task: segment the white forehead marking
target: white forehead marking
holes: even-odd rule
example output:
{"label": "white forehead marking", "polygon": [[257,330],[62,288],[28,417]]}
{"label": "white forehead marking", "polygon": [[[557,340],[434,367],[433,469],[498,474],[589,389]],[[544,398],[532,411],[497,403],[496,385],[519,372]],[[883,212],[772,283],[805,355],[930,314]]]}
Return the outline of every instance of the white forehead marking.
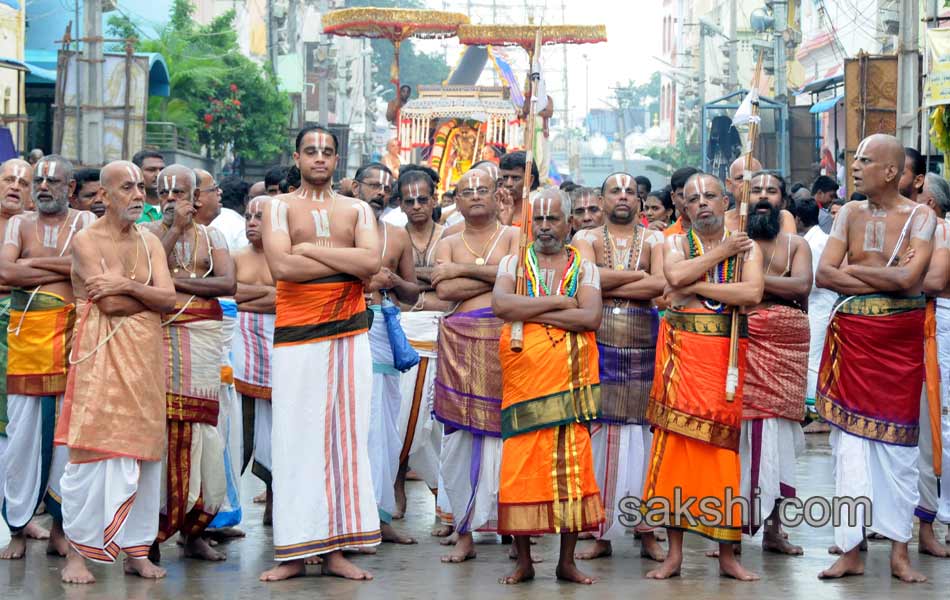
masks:
{"label": "white forehead marking", "polygon": [[176,177],[177,176],[173,175],[171,177],[171,187],[169,188],[169,192],[170,191],[175,188],[176,182]]}
{"label": "white forehead marking", "polygon": [[135,169],[131,166],[128,165],[124,168],[126,168],[128,174],[133,182],[136,183],[138,182],[138,178],[137,178]]}
{"label": "white forehead marking", "polygon": [[767,188],[773,185],[778,188],[777,179],[771,174],[765,174],[764,179],[763,188]]}
{"label": "white forehead marking", "polygon": [[421,196],[420,188],[418,183],[410,184],[410,189],[411,199],[416,200]]}
{"label": "white forehead marking", "polygon": [[319,132],[317,138],[316,146],[318,150],[323,150],[331,147],[331,137],[324,133]]}
{"label": "white forehead marking", "polygon": [[701,195],[704,196],[706,195],[706,190],[705,177],[699,177],[698,182],[698,187]]}
{"label": "white forehead marking", "polygon": [[384,171],[380,172],[381,178],[380,183],[384,186],[389,185],[391,182],[391,178],[392,180],[390,173],[388,173]]}
{"label": "white forehead marking", "polygon": [[25,173],[25,168],[23,165],[15,164],[13,167],[13,174],[15,178],[22,178]]}
{"label": "white forehead marking", "polygon": [[167,175],[162,178],[163,182],[163,185],[166,190],[170,190],[170,179]]}
{"label": "white forehead marking", "polygon": [[855,153],[856,158],[857,157],[862,156],[865,150],[866,150],[866,146],[868,143],[868,139],[870,138],[864,138],[866,139],[862,140],[857,149]]}
{"label": "white forehead marking", "polygon": [[614,175],[615,183],[621,190],[625,190],[628,186],[630,182],[630,176],[626,174],[619,173]]}
{"label": "white forehead marking", "polygon": [[475,172],[472,177],[472,182],[473,182],[470,188],[474,190],[480,186],[481,180],[480,182],[480,177],[478,172]]}
{"label": "white forehead marking", "polygon": [[550,217],[551,213],[552,201],[553,199],[549,197],[542,197],[540,202],[541,214],[542,217]]}
{"label": "white forehead marking", "polygon": [[50,161],[46,163],[47,165],[47,171],[46,176],[48,177],[52,177],[54,176],[57,164],[55,161]]}

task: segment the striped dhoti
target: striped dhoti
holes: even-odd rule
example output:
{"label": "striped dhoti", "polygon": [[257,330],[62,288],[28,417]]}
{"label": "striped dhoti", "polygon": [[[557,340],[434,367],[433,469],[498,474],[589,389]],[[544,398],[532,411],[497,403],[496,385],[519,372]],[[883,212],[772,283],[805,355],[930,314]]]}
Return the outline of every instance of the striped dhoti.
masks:
{"label": "striped dhoti", "polygon": [[271,372],[275,315],[240,311],[238,315],[238,333],[235,337],[232,346],[235,388],[242,399],[243,415],[244,451],[242,471],[250,464],[253,473],[267,485],[271,485],[271,426],[272,420],[271,391]]}
{"label": "striped dhoti", "polygon": [[443,313],[436,311],[403,312],[401,322],[410,343],[420,355],[420,363],[402,375],[400,384],[402,402],[398,419],[399,437],[403,442],[399,457],[399,465],[413,470],[423,478],[430,489],[438,488],[439,461],[442,433],[442,426],[433,416],[434,384],[437,366],[437,345],[439,321]]}

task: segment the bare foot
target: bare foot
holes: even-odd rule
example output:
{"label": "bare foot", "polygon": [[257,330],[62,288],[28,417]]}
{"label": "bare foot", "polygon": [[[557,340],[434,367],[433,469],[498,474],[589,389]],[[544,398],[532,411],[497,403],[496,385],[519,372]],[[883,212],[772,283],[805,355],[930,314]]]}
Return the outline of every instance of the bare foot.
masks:
{"label": "bare foot", "polygon": [[66,557],[69,545],[62,528],[62,523],[54,521],[53,526],[50,531],[50,536],[46,551],[46,555]]}
{"label": "bare foot", "polygon": [[640,556],[657,562],[661,562],[665,561],[667,554],[653,533],[648,532],[641,535],[641,549]]}
{"label": "bare foot", "polygon": [[657,528],[653,533],[655,538],[658,542],[663,542],[667,540],[667,537],[665,529],[661,529]]}
{"label": "bare foot", "polygon": [[258,504],[262,504],[266,502],[266,495],[267,497],[266,491],[258,495],[253,498],[253,503]]}
{"label": "bare foot", "polygon": [[927,582],[927,577],[912,568],[909,560],[907,543],[899,543],[893,542],[890,563],[892,575],[896,578],[906,583],[912,583]]}
{"label": "bare foot", "polygon": [[396,506],[396,510],[393,512],[392,519],[399,520],[404,518],[406,511],[407,501],[405,489],[405,471],[401,471],[394,484],[394,491]]}
{"label": "bare foot", "polygon": [[578,540],[591,540],[595,539],[595,535],[593,532],[587,531],[586,532],[582,532],[578,534]]}
{"label": "bare foot", "polygon": [[476,553],[474,549],[474,541],[471,533],[459,535],[457,533],[452,535],[458,540],[451,552],[441,557],[441,562],[446,563],[461,563],[476,558]]}
{"label": "bare foot", "polygon": [[[842,555],[843,553],[840,547],[835,544],[828,548],[828,553],[834,555]],[[862,552],[866,552],[868,548],[866,539],[862,541],[859,545],[859,550]]]}
{"label": "bare foot", "polygon": [[282,562],[275,567],[266,571],[259,577],[260,581],[269,582],[280,581],[305,575],[305,567],[304,560],[294,560],[292,561]]}
{"label": "bare foot", "polygon": [[444,538],[449,536],[453,534],[454,528],[450,525],[438,524],[433,527],[430,534],[434,537],[440,537]]}
{"label": "bare foot", "polygon": [[213,549],[207,540],[199,536],[186,538],[184,545],[184,553],[185,557],[211,561],[222,561],[226,560],[226,555]]}
{"label": "bare foot", "polygon": [[755,581],[761,579],[758,575],[744,568],[738,561],[734,552],[726,550],[721,550],[719,562],[721,576],[729,577],[741,581]]}
{"label": "bare foot", "polygon": [[418,543],[415,539],[409,536],[398,533],[389,523],[381,523],[381,533],[383,542],[407,545]]}
{"label": "bare foot", "polygon": [[378,551],[376,546],[357,546],[353,547],[348,547],[343,549],[342,552],[346,554],[376,555]]}
{"label": "bare foot", "polygon": [[83,584],[90,584],[95,582],[95,578],[86,566],[85,559],[77,552],[71,548],[67,554],[66,564],[61,571],[61,579],[64,583]]}
{"label": "bare foot", "polygon": [[453,531],[452,533],[440,541],[439,543],[444,546],[455,545],[458,543],[460,535],[457,531]]}
{"label": "bare foot", "polygon": [[318,555],[319,556],[314,556],[308,557],[304,559],[304,565],[319,565],[323,563],[322,557]]}
{"label": "bare foot", "polygon": [[819,579],[832,579],[850,576],[858,576],[864,574],[864,565],[859,553],[851,551],[841,555],[830,568],[823,571],[818,575]]}
{"label": "bare foot", "polygon": [[124,570],[126,574],[135,575],[147,579],[160,579],[166,576],[166,570],[152,563],[146,558],[138,559],[126,558],[124,562]]}
{"label": "bare foot", "polygon": [[653,579],[670,579],[668,578],[679,576],[682,562],[682,554],[675,555],[671,552],[660,566],[650,571],[646,574],[646,578]]}
{"label": "bare foot", "polygon": [[571,582],[580,584],[589,585],[595,583],[596,579],[588,576],[579,570],[572,560],[570,563],[564,564],[559,564],[556,569],[556,576],[558,580]]}
{"label": "bare foot", "polygon": [[[512,544],[512,545],[508,552],[508,556],[510,560],[518,560],[518,551],[516,545]],[[543,558],[542,558],[533,554],[532,559],[532,563],[536,564],[543,562]],[[533,545],[536,543],[532,540],[531,545]]]}
{"label": "bare foot", "polygon": [[204,533],[205,536],[216,542],[226,542],[235,539],[246,537],[246,533],[242,530],[236,527],[227,527],[222,529],[206,530]]}
{"label": "bare foot", "polygon": [[23,530],[25,537],[29,539],[44,540],[50,538],[50,532],[36,523],[35,520],[30,520]]}
{"label": "bare foot", "polygon": [[596,540],[584,550],[579,552],[575,552],[575,558],[579,560],[591,560],[603,557],[609,557],[612,553],[612,546],[610,541],[606,540]]}
{"label": "bare foot", "polygon": [[921,522],[919,530],[919,539],[918,550],[920,553],[942,558],[950,557],[950,551],[946,548],[937,540],[932,523],[927,523]]}
{"label": "bare foot", "polygon": [[499,583],[509,585],[517,584],[534,579],[535,574],[534,569],[532,564],[528,563],[522,564],[520,561],[512,573],[504,577],[499,579]]}
{"label": "bare foot", "polygon": [[[705,555],[708,558],[720,558],[720,551],[718,547],[714,549],[706,552]],[[732,550],[735,555],[742,555],[742,549],[741,544],[735,544],[736,547]]]}
{"label": "bare foot", "polygon": [[776,536],[764,534],[762,546],[764,551],[774,553],[789,555],[803,555],[803,548],[792,544],[780,533]]}
{"label": "bare foot", "polygon": [[0,553],[0,559],[5,560],[18,560],[23,558],[25,554],[26,544],[26,538],[23,531],[20,533],[12,536],[8,546],[3,549]]}
{"label": "bare foot", "polygon": [[333,552],[325,555],[322,570],[323,574],[354,580],[373,580],[372,573],[359,568],[343,556],[342,552]]}

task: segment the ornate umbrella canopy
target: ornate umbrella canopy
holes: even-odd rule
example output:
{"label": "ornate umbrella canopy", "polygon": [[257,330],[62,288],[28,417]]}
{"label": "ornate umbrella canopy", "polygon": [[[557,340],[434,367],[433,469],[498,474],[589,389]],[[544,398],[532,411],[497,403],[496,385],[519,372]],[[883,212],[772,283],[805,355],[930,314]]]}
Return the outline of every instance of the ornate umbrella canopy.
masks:
{"label": "ornate umbrella canopy", "polygon": [[399,76],[398,66],[400,43],[410,37],[435,39],[455,36],[459,26],[470,22],[465,14],[432,10],[364,7],[333,10],[326,14],[322,19],[324,33],[343,36],[389,39],[394,45],[394,58],[391,70],[391,80],[397,87],[398,96]]}
{"label": "ornate umbrella canopy", "polygon": [[[520,46],[533,58],[533,49],[538,25],[512,25],[484,24],[482,25],[461,25],[458,29],[459,42],[466,45],[489,45]],[[607,42],[606,25],[566,25],[544,25],[540,26],[543,45],[560,44],[577,44]]]}

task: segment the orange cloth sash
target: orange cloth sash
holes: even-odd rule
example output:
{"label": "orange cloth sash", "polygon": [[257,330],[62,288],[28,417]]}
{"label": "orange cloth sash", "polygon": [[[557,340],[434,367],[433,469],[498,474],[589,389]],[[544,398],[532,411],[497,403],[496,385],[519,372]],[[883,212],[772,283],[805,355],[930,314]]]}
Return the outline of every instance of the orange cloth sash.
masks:
{"label": "orange cloth sash", "polygon": [[731,324],[731,313],[718,314],[704,309],[671,310],[666,311],[660,326],[656,357],[656,368],[650,402],[647,411],[647,420],[658,428],[734,451],[738,451],[741,426],[743,384],[748,344],[746,318],[740,315],[739,382],[734,402],[727,402],[725,394]]}
{"label": "orange cloth sash", "polygon": [[925,366],[925,384],[926,390],[933,451],[933,464],[935,475],[939,478],[942,473],[942,445],[941,422],[942,409],[941,398],[941,382],[937,351],[936,326],[936,299],[929,299],[926,306],[924,330],[925,340],[924,352]]}
{"label": "orange cloth sash", "polygon": [[[162,332],[159,315],[153,312],[143,312],[127,317],[111,317],[101,312],[95,304],[80,300],[77,308],[81,316],[76,326],[72,359],[62,411],[57,426],[55,443],[70,447],[70,462],[76,463],[97,461],[117,457],[128,457],[148,461],[161,461],[165,443],[165,382],[162,369],[156,367],[156,358],[162,355]],[[111,334],[112,338],[96,349]]]}
{"label": "orange cloth sash", "polygon": [[369,323],[362,283],[350,275],[337,275],[303,283],[278,281],[276,285],[277,296],[274,347],[314,343],[355,335],[369,331]]}
{"label": "orange cloth sash", "polygon": [[10,321],[8,334],[7,393],[35,396],[54,396],[64,393],[66,386],[67,362],[75,316],[74,304],[65,302],[61,296],[40,291],[34,295],[16,288],[11,295]]}

